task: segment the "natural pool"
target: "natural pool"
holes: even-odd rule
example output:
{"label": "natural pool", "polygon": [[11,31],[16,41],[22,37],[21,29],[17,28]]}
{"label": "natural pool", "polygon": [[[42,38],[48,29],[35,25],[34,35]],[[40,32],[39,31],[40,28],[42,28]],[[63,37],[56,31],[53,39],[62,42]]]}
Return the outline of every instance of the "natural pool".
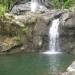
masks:
{"label": "natural pool", "polygon": [[42,54],[32,53],[26,54],[22,53],[24,54],[16,54],[4,56],[0,56],[0,75],[55,75],[56,74],[57,75],[58,72],[62,72],[66,70],[66,69],[72,62],[73,61],[75,60],[75,56],[74,55],[70,55],[65,53],[53,55],[48,55]]}

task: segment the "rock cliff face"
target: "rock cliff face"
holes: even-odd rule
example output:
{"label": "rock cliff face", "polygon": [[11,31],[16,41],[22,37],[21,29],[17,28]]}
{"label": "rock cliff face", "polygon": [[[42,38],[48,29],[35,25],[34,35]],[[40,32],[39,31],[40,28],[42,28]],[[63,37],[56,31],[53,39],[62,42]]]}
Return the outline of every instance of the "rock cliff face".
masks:
{"label": "rock cliff face", "polygon": [[71,53],[69,52],[75,53],[75,12],[71,10],[70,12],[68,9],[68,11],[62,14],[60,22],[60,27],[59,31],[60,35],[60,40],[59,38],[60,42],[60,47],[62,51],[67,51],[65,52]]}
{"label": "rock cliff face", "polygon": [[69,52],[74,53],[75,51],[75,14],[74,10],[62,10],[64,11],[58,10],[47,10],[49,11],[41,12],[41,11],[33,13],[29,11],[28,11],[22,15],[4,14],[6,15],[2,17],[0,17],[0,53],[12,53],[24,51],[27,52],[39,52],[48,50],[49,41],[49,37],[48,32],[49,34],[49,29],[51,25],[52,20],[56,18],[60,18],[59,32],[60,36],[59,40],[61,51]]}
{"label": "rock cliff face", "polygon": [[[50,10],[52,11],[48,10],[51,12],[43,12],[45,13],[40,12],[32,13],[33,12],[28,12],[23,15],[20,15],[16,16],[18,15],[5,14],[5,16],[3,17],[1,17],[0,22],[0,33],[1,33],[0,35],[3,41],[0,41],[0,45],[1,49],[0,48],[1,53],[3,52],[7,53],[11,53],[23,51],[28,52],[35,52],[46,51],[48,49],[49,37],[48,32],[49,34],[49,27],[50,29],[52,19],[56,16],[60,14],[60,12],[58,12],[58,10]],[[57,14],[56,14],[57,12],[59,13]]]}
{"label": "rock cliff face", "polygon": [[49,19],[49,17],[44,16],[41,14],[34,14],[30,12],[28,13],[25,14],[27,15],[19,15],[19,16],[7,14],[3,17],[1,17],[0,22],[0,52],[3,53],[1,52],[6,53],[11,53],[23,51],[28,52],[37,52],[35,51],[39,52],[39,48],[40,50],[43,46],[43,42],[44,44],[43,39],[44,41],[44,36],[48,37],[49,36],[45,34],[49,31],[48,30],[49,25],[48,27]]}

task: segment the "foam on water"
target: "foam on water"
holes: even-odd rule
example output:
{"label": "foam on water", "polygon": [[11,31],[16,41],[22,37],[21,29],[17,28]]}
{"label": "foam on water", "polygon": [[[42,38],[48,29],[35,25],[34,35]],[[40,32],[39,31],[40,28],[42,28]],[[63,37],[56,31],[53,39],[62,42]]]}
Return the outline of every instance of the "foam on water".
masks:
{"label": "foam on water", "polygon": [[52,52],[48,51],[46,52],[42,52],[42,54],[62,54],[62,52]]}

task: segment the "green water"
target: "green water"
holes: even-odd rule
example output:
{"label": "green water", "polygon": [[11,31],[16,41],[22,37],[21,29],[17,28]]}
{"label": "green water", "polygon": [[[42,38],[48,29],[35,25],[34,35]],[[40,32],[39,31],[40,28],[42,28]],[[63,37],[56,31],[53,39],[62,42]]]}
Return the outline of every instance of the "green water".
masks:
{"label": "green water", "polygon": [[53,75],[59,72],[62,72],[66,70],[66,69],[72,62],[73,60],[74,62],[75,58],[73,55],[66,54],[62,53],[64,54],[52,55],[39,54],[35,54],[29,53],[31,54],[17,54],[4,56],[0,56],[0,75]]}

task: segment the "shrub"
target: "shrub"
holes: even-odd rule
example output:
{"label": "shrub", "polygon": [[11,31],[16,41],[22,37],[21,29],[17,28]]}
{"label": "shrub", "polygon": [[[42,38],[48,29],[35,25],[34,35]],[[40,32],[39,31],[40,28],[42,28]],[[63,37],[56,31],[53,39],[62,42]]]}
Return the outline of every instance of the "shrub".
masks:
{"label": "shrub", "polygon": [[52,1],[54,8],[59,8],[57,9],[63,8],[67,8],[67,9],[73,6],[75,6],[75,0],[52,0]]}
{"label": "shrub", "polygon": [[0,17],[2,14],[3,16],[6,11],[6,6],[5,6],[1,4],[0,5]]}
{"label": "shrub", "polygon": [[11,5],[11,3],[12,5],[15,0],[0,0],[0,17],[2,15],[7,11],[9,11],[9,9]]}

